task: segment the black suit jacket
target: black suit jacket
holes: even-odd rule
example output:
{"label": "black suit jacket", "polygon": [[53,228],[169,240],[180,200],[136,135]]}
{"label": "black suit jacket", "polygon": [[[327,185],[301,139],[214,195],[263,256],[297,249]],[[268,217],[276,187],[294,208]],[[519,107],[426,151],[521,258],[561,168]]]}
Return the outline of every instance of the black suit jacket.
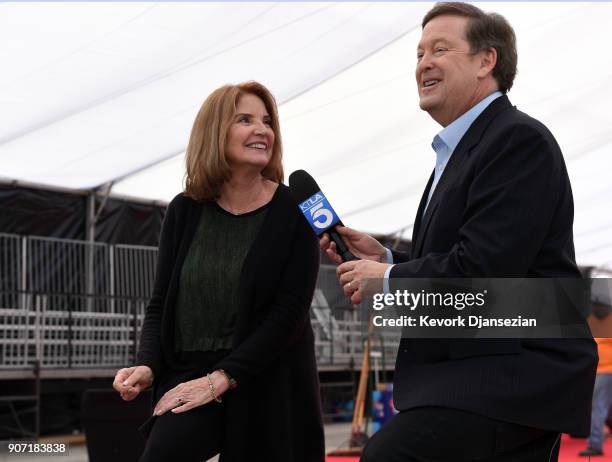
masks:
{"label": "black suit jacket", "polygon": [[[554,138],[544,125],[513,107],[505,95],[493,101],[474,122],[457,146],[440,179],[424,215],[424,209],[433,179],[433,174],[422,197],[415,221],[411,254],[394,252],[394,262],[400,262],[390,272],[390,278],[432,277],[581,277],[575,262],[572,230],[573,206],[571,187],[561,151]],[[588,435],[590,426],[591,399],[597,361],[596,346],[594,340],[574,339],[405,340],[401,342],[397,358],[394,401],[397,408],[403,410],[421,406],[441,406],[462,409],[505,421],[548,430]]]}
{"label": "black suit jacket", "polygon": [[[282,462],[322,462],[324,458],[324,441],[318,378],[314,349],[314,340],[309,313],[318,273],[319,249],[317,240],[292,199],[288,187],[280,184],[270,203],[265,219],[244,261],[239,285],[240,303],[232,351],[213,368],[224,369],[237,380],[239,387],[222,395],[225,410],[223,460],[242,462],[258,454],[266,454],[266,460]],[[156,377],[186,369],[187,365],[179,363],[174,352],[174,312],[181,269],[201,216],[202,204],[180,194],[168,206],[160,240],[156,278],[152,297],[147,309],[140,342],[137,363],[151,367]],[[154,398],[159,399],[159,394],[154,381]]]}

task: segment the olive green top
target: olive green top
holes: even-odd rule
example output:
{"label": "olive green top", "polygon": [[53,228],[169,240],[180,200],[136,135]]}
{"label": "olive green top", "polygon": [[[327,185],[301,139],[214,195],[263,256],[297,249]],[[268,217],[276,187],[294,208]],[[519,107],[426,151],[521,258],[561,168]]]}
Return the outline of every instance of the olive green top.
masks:
{"label": "olive green top", "polygon": [[240,215],[232,215],[213,202],[205,204],[193,239],[181,270],[175,315],[175,351],[213,351],[231,348],[239,302],[238,289],[241,271],[245,258],[259,231],[267,212],[267,204],[256,210]]}

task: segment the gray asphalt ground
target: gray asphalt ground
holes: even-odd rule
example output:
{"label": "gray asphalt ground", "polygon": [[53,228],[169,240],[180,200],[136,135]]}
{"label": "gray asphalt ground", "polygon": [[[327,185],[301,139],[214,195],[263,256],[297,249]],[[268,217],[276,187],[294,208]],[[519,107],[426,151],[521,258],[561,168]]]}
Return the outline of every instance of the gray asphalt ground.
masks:
{"label": "gray asphalt ground", "polygon": [[[42,462],[46,461],[51,462],[88,462],[87,450],[85,445],[70,445],[69,451],[67,455],[11,455],[4,453],[0,455],[0,462]],[[325,425],[326,445],[327,451],[341,447],[346,447],[350,434],[350,423],[337,423]],[[216,462],[218,458],[214,458],[209,462]]]}

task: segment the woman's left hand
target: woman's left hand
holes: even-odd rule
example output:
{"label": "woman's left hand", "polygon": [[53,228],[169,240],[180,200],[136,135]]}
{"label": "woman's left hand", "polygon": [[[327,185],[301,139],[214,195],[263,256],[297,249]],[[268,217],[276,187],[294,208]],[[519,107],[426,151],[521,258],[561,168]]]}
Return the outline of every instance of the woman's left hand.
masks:
{"label": "woman's left hand", "polygon": [[[159,416],[168,411],[175,413],[181,413],[206,404],[214,400],[211,391],[207,377],[206,376],[179,384],[174,388],[165,393],[155,406],[154,414]],[[220,398],[223,393],[228,390],[230,385],[226,376],[219,371],[215,371],[210,374],[211,380],[215,390],[215,397]]]}

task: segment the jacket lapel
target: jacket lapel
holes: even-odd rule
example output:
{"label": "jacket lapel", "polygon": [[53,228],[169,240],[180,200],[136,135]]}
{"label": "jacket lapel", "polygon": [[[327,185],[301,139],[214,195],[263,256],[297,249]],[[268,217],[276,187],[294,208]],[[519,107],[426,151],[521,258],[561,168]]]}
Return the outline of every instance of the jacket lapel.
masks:
{"label": "jacket lapel", "polygon": [[437,184],[423,217],[423,209],[428,197],[433,179],[433,173],[421,200],[413,233],[413,258],[417,258],[421,257],[424,243],[424,239],[431,221],[436,212],[439,203],[446,189],[453,184],[464,163],[463,158],[469,155],[470,150],[479,142],[485,130],[489,124],[499,113],[508,108],[512,107],[507,97],[503,95],[492,102],[478,117],[472,124],[455,149]]}
{"label": "jacket lapel", "polygon": [[411,254],[412,258],[417,258],[416,249],[418,244],[417,239],[422,222],[423,215],[430,189],[433,183],[435,173],[435,169],[430,176],[427,184],[420,201],[416,216],[414,222],[413,230],[412,235],[412,247]]}

